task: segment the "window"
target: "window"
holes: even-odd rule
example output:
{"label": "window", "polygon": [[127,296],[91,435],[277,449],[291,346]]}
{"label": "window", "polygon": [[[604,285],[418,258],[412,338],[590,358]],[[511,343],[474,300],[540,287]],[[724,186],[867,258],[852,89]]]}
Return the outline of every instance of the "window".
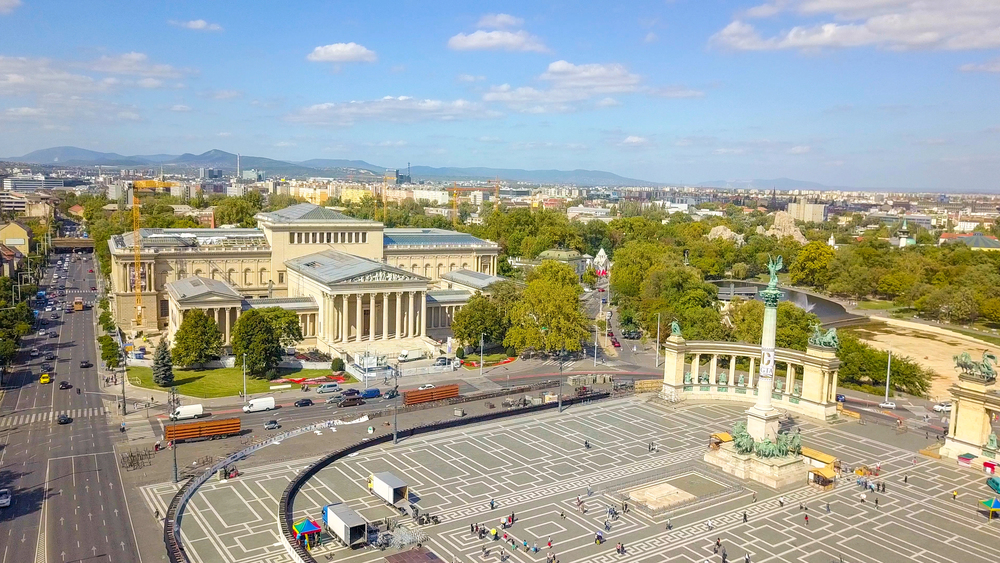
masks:
{"label": "window", "polygon": [[331,237],[332,233],[330,232],[326,232],[325,237],[325,241],[326,243],[330,243],[331,241]]}
{"label": "window", "polygon": [[293,232],[289,232],[289,244],[295,244],[295,233]]}
{"label": "window", "polygon": [[259,285],[263,286],[267,283],[268,279],[268,273],[266,268],[262,268],[259,272]]}
{"label": "window", "polygon": [[313,244],[317,243],[317,237],[318,233],[316,232],[312,232],[311,235],[311,241]]}
{"label": "window", "polygon": [[367,243],[367,232],[363,232],[362,235],[362,241],[363,243]]}
{"label": "window", "polygon": [[163,317],[167,317],[169,314],[169,300],[160,300],[159,305],[159,316]]}
{"label": "window", "polygon": [[252,271],[248,268],[243,271],[243,286],[250,286],[252,283]]}
{"label": "window", "polygon": [[278,283],[280,284],[284,284],[285,272],[281,271],[283,272],[278,272]]}

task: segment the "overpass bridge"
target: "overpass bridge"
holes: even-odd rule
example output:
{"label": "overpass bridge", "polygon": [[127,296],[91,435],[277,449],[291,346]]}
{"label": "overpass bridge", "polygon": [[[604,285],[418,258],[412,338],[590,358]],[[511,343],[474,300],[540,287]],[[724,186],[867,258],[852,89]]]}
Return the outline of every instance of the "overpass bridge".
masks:
{"label": "overpass bridge", "polygon": [[73,250],[78,249],[94,249],[94,239],[84,238],[56,237],[52,239],[52,247],[56,249],[69,249]]}

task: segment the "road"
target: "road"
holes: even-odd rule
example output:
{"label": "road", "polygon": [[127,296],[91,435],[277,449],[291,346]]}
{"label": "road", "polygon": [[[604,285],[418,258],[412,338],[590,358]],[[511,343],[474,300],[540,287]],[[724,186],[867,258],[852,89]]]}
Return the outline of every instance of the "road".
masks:
{"label": "road", "polygon": [[[58,316],[37,328],[55,331],[58,337],[40,336],[37,329],[33,335],[25,338],[15,364],[17,368],[6,386],[0,410],[0,481],[15,494],[12,506],[0,513],[0,537],[4,546],[0,563],[90,561],[132,562],[140,560],[113,445],[118,438],[116,428],[105,413],[96,367],[80,368],[81,360],[96,361],[94,309],[65,313],[60,306],[55,313],[43,312],[44,317]],[[65,300],[69,303],[78,295],[93,303],[97,296],[89,289],[95,284],[90,255],[84,254],[65,271],[59,270],[60,279],[67,279]],[[40,369],[46,353],[55,353],[51,384],[39,384]],[[53,267],[49,267],[42,284],[48,290],[61,284],[52,282]],[[59,413],[73,417],[69,424],[56,424]],[[60,381],[66,381],[73,387],[59,390]],[[31,348],[38,348],[39,357],[30,357]]]}

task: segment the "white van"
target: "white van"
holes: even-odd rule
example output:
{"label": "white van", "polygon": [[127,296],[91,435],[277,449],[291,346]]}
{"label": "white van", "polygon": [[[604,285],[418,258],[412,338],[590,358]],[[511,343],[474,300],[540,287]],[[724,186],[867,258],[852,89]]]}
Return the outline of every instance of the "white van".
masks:
{"label": "white van", "polygon": [[335,392],[340,390],[340,384],[333,382],[331,383],[325,383],[321,385],[317,388],[317,393],[330,393]]}
{"label": "white van", "polygon": [[172,421],[197,418],[204,414],[203,406],[200,404],[195,404],[193,405],[185,405],[177,407],[169,416]]}
{"label": "white van", "polygon": [[426,355],[422,350],[402,350],[396,360],[400,362],[413,361],[421,359]]}
{"label": "white van", "polygon": [[262,397],[264,398],[251,399],[248,404],[243,407],[243,412],[248,413],[266,411],[272,410],[275,406],[275,401],[273,397]]}

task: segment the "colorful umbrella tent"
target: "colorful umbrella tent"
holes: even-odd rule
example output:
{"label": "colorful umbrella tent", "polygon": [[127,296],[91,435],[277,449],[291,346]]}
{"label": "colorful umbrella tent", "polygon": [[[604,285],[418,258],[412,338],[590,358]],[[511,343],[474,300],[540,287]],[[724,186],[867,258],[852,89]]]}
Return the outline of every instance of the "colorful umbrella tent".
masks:
{"label": "colorful umbrella tent", "polygon": [[319,532],[321,531],[321,527],[314,521],[307,518],[293,526],[293,530],[298,534],[309,534]]}
{"label": "colorful umbrella tent", "polygon": [[980,504],[986,507],[989,511],[990,519],[992,519],[992,515],[994,511],[1000,512],[1000,499],[994,498],[980,501]]}

